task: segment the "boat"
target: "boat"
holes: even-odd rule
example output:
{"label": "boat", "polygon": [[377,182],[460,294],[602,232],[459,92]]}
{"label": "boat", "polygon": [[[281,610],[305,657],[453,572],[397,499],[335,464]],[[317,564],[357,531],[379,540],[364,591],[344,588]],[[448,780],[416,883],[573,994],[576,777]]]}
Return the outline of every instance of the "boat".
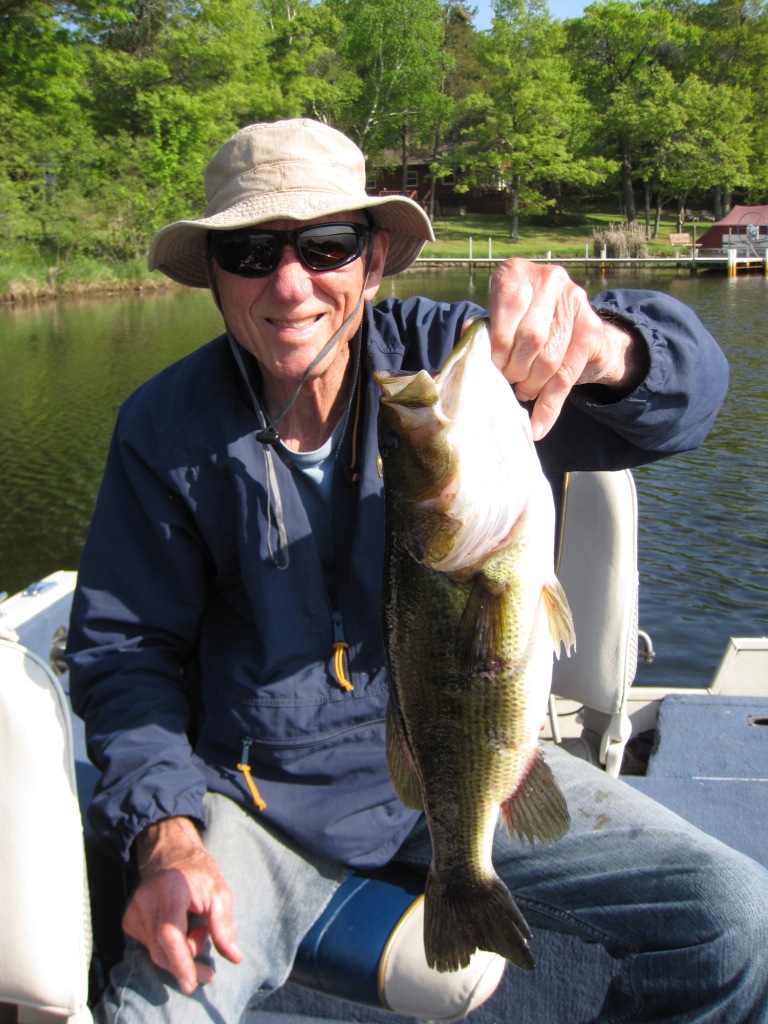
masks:
{"label": "boat", "polygon": [[[713,678],[695,689],[636,683],[637,659],[653,660],[653,641],[638,626],[637,499],[631,472],[571,473],[566,481],[556,568],[572,606],[578,647],[574,657],[556,662],[548,719],[541,732],[545,742],[559,743],[646,793],[720,839],[768,866],[768,831],[753,813],[768,784],[768,637],[724,637],[723,656]],[[104,965],[114,956],[115,934],[101,919],[118,920],[125,893],[112,881],[121,875],[91,844],[83,815],[97,775],[88,761],[81,722],[70,713],[63,650],[76,572],[58,570],[0,602],[0,819],[0,896],[5,926],[0,934],[0,1024],[69,1020],[75,1024],[90,1024],[92,1000],[104,982]],[[332,1020],[389,1022],[461,1020],[471,1011],[474,1024],[518,1021],[518,1006],[526,1005],[526,1024],[554,1024],[587,1018],[598,1009],[613,963],[603,950],[567,936],[535,931],[537,971],[506,971],[502,957],[478,950],[468,968],[447,976],[430,970],[423,955],[421,881],[409,872],[352,873],[302,944],[290,983],[269,998],[263,1008],[278,1022]]]}

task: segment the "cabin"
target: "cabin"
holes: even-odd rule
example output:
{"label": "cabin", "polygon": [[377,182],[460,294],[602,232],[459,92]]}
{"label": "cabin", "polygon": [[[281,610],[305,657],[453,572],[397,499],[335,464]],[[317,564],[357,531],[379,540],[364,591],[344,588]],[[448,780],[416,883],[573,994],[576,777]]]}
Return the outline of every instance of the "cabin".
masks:
{"label": "cabin", "polygon": [[[511,207],[511,196],[505,186],[500,182],[483,187],[473,187],[467,192],[455,190],[460,181],[453,173],[439,178],[434,182],[427,162],[414,162],[408,164],[405,194],[422,206],[425,210],[429,208],[432,188],[434,184],[436,210],[443,215],[458,215],[470,213],[509,215]],[[392,169],[371,171],[365,188],[370,196],[402,194],[402,165]]]}
{"label": "cabin", "polygon": [[727,215],[707,229],[698,240],[698,249],[726,251],[735,248],[764,252],[768,247],[768,205],[748,206],[735,205]]}

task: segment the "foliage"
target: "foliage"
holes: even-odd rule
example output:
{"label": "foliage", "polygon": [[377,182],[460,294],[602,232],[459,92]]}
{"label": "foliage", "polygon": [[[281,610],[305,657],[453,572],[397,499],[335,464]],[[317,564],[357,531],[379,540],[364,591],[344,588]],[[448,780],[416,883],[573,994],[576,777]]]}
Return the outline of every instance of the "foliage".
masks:
{"label": "foliage", "polygon": [[477,31],[473,4],[448,0],[0,0],[0,233],[7,255],[19,266],[35,266],[51,282],[65,279],[74,266],[135,266],[155,229],[170,220],[202,212],[202,172],[208,158],[231,132],[251,121],[308,115],[337,126],[358,140],[372,166],[403,167],[403,188],[409,163],[427,163],[433,177],[454,173],[462,189],[499,188],[511,212],[505,230],[513,249],[524,219],[543,213],[558,216],[599,194],[620,195],[625,219],[632,224],[643,196],[649,233],[650,210],[679,209],[692,205],[721,212],[728,199],[762,203],[768,188],[768,3],[755,0],[594,0],[580,17],[561,23],[551,20],[544,0],[493,0],[493,27]]}

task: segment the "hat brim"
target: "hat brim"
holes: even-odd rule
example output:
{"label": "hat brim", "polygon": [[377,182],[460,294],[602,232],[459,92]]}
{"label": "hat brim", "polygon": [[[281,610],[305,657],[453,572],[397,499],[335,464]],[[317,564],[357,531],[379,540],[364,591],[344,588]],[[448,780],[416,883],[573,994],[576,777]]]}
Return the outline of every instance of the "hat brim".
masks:
{"label": "hat brim", "polygon": [[[153,238],[148,255],[149,269],[160,271],[177,282],[193,287],[208,287],[205,245],[206,233],[212,230],[230,230],[254,226],[276,219],[311,220],[318,217],[352,212],[348,204],[340,208],[338,193],[312,192],[279,193],[244,202],[211,216],[197,220],[180,220],[165,227]],[[355,205],[354,210],[367,210],[377,226],[389,231],[389,244],[383,275],[390,276],[407,269],[416,259],[427,241],[434,241],[432,226],[426,214],[418,204],[404,196],[367,197],[365,204]]]}

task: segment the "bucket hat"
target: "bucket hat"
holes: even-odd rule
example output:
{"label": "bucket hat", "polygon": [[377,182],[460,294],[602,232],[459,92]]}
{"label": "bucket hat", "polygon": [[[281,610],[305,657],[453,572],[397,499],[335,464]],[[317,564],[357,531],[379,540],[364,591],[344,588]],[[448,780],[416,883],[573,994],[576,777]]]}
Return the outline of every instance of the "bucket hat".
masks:
{"label": "bucket hat", "polygon": [[177,221],[161,229],[152,240],[148,257],[149,270],[157,269],[178,282],[195,287],[207,287],[205,240],[207,231],[250,227],[276,219],[290,218],[300,221],[356,210],[367,210],[376,225],[390,232],[389,247],[383,273],[391,276],[409,267],[417,257],[426,241],[435,240],[429,218],[417,203],[405,196],[369,196],[365,190],[366,174],[363,154],[352,141],[333,127],[308,119],[293,119],[245,126],[226,142],[208,164],[205,172],[206,212],[202,219]]}

